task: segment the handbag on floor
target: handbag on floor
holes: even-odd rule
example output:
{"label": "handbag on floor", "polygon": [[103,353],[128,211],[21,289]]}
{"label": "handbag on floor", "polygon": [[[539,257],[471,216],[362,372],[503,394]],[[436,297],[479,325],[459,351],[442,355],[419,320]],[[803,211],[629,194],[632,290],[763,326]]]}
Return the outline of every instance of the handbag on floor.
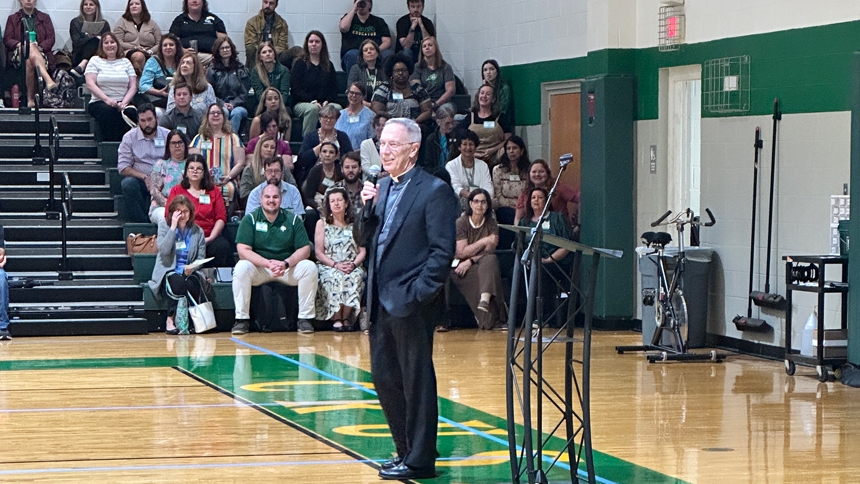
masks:
{"label": "handbag on floor", "polygon": [[201,301],[199,304],[189,293],[188,295],[191,305],[188,309],[189,315],[194,324],[195,333],[200,334],[213,329],[217,326],[212,303],[207,298],[205,293],[201,293]]}

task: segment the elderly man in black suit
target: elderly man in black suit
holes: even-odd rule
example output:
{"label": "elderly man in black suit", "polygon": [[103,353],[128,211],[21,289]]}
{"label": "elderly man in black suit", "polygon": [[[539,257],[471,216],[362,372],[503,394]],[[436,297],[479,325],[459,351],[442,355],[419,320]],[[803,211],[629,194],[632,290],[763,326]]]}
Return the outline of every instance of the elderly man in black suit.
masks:
{"label": "elderly man in black suit", "polygon": [[383,464],[379,477],[390,480],[435,478],[436,441],[438,414],[436,380],[432,359],[432,347],[435,322],[433,315],[440,314],[442,288],[447,278],[455,251],[455,222],[459,204],[449,185],[416,166],[421,139],[420,127],[412,120],[396,118],[387,122],[380,137],[380,154],[384,171],[390,175],[379,182],[378,187],[367,181],[361,193],[364,201],[374,199],[372,211],[362,223],[368,250],[369,269],[367,287],[369,312],[372,378],[398,453],[396,457]]}

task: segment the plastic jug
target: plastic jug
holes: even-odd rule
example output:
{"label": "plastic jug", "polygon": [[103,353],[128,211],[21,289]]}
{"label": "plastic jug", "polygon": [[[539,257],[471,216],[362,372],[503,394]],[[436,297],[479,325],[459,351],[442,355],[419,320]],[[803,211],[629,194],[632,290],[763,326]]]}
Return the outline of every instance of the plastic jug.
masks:
{"label": "plastic jug", "polygon": [[801,345],[801,355],[808,356],[812,356],[813,352],[813,332],[818,328],[817,307],[815,307],[807,320],[802,332]]}

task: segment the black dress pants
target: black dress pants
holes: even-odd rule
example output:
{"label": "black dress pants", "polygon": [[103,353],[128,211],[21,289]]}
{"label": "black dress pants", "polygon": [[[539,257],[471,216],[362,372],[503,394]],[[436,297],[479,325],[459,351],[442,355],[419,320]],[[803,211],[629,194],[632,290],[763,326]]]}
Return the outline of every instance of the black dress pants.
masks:
{"label": "black dress pants", "polygon": [[425,307],[410,317],[401,318],[390,315],[383,309],[375,305],[374,312],[377,316],[370,328],[371,364],[373,381],[399,456],[408,467],[414,470],[435,470],[438,415],[436,377],[432,359],[432,349],[434,330],[434,321],[425,315],[432,313]]}

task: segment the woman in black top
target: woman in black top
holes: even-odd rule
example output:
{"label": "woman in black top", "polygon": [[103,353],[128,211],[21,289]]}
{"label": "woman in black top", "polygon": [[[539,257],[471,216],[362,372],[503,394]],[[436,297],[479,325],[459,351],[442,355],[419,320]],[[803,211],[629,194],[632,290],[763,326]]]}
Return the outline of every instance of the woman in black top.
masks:
{"label": "woman in black top", "polygon": [[[70,35],[73,47],[72,53],[73,63],[76,67],[73,70],[76,75],[82,78],[87,61],[95,54],[98,49],[101,35],[111,29],[109,23],[103,19],[99,0],[82,0],[79,9],[79,15],[70,21]],[[98,33],[88,33],[83,31],[83,26],[84,22],[101,22],[102,26]]]}
{"label": "woman in black top", "polygon": [[381,63],[379,46],[373,39],[367,39],[361,43],[360,49],[361,57],[358,63],[351,68],[348,76],[347,87],[358,82],[364,92],[364,106],[370,107],[373,93],[380,84],[387,81],[388,77],[385,72]]}
{"label": "woman in black top", "polygon": [[250,87],[250,77],[244,66],[237,58],[236,47],[229,37],[216,39],[213,49],[214,60],[207,73],[207,80],[212,86],[216,96],[228,114],[234,132],[238,134],[243,119],[248,118],[248,112],[245,106],[246,102],[246,97]]}
{"label": "woman in black top", "polygon": [[297,60],[293,66],[290,77],[292,100],[294,104],[293,111],[296,116],[302,119],[303,125],[302,136],[316,129],[319,118],[319,110],[324,106],[331,104],[335,106],[338,112],[343,108],[336,104],[337,92],[335,69],[329,58],[329,54],[325,38],[321,32],[315,30],[308,33],[305,39],[302,58]]}

